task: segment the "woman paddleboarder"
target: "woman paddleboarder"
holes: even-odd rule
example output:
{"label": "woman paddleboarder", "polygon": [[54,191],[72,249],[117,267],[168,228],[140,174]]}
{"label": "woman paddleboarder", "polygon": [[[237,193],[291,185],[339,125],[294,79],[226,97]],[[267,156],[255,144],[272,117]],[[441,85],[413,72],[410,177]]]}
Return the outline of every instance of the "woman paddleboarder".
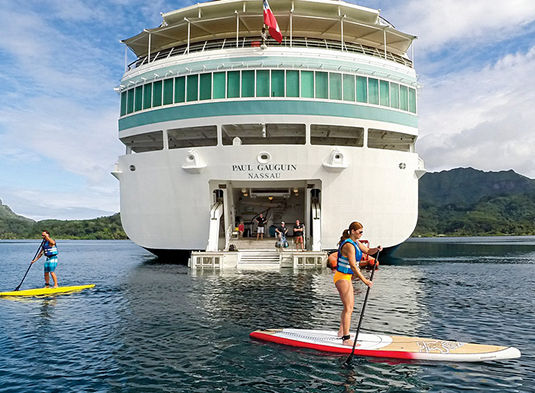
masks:
{"label": "woman paddleboarder", "polygon": [[58,261],[57,255],[58,253],[55,240],[50,237],[50,233],[45,229],[42,233],[43,241],[42,248],[37,257],[32,260],[32,264],[35,262],[44,254],[47,258],[44,264],[44,270],[45,288],[49,288],[49,275],[53,277],[54,284],[53,288],[57,288],[58,286],[57,276],[54,272],[56,268]]}
{"label": "woman paddleboarder", "polygon": [[349,228],[344,230],[339,242],[337,264],[335,275],[333,280],[338,291],[344,307],[342,312],[338,337],[341,338],[344,345],[354,345],[349,333],[351,322],[351,317],[354,306],[354,289],[351,281],[354,275],[360,279],[363,283],[369,287],[373,285],[372,281],[366,279],[359,269],[357,262],[361,260],[363,252],[370,255],[382,250],[381,246],[374,248],[368,248],[359,241],[363,232],[363,225],[355,221],[350,224]]}

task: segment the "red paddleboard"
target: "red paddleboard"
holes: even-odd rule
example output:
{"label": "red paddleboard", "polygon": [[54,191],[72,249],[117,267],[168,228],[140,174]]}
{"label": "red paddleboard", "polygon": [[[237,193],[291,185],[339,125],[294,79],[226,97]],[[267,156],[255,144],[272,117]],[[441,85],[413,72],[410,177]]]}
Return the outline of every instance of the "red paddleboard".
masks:
{"label": "red paddleboard", "polygon": [[[507,347],[492,345],[485,345],[425,338],[360,333],[354,354],[358,356],[378,357],[385,358],[436,361],[473,362],[519,358],[521,354],[519,350],[513,347]],[[294,329],[270,329],[268,330],[256,330],[249,335],[253,338],[296,347],[313,349],[326,352],[350,354],[353,346],[343,345],[341,339],[337,337],[337,331]],[[353,333],[350,339],[354,339]]]}

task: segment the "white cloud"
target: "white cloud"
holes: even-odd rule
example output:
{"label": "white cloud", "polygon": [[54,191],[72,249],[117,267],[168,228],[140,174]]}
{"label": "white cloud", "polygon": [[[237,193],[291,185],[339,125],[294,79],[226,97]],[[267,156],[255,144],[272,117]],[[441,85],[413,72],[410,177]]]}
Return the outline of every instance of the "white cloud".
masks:
{"label": "white cloud", "polygon": [[535,2],[531,0],[511,0],[507,2],[483,0],[457,0],[431,1],[414,0],[406,2],[400,2],[394,7],[386,6],[384,14],[393,16],[388,18],[402,30],[418,36],[416,46],[418,53],[435,52],[442,50],[447,45],[459,45],[460,49],[471,47],[484,43],[492,43],[513,37],[522,32],[522,28],[535,20]]}
{"label": "white cloud", "polygon": [[440,79],[429,80],[421,91],[420,100],[420,139],[418,143],[418,150],[425,160],[428,168],[433,170],[464,166],[473,166],[480,169],[493,170],[512,169],[535,179],[535,166],[532,158],[535,145],[535,135],[533,129],[535,122],[535,112],[532,107],[535,100],[535,78],[532,73],[535,68],[535,46],[528,51],[515,54],[508,54],[492,65],[487,66],[480,70],[469,70],[455,74],[446,75]]}

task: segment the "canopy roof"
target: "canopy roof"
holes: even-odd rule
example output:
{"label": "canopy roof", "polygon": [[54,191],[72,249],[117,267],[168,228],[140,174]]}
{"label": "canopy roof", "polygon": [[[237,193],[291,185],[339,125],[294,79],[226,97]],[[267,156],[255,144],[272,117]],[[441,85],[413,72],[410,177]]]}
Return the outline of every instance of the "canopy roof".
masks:
{"label": "canopy roof", "polygon": [[[355,42],[383,49],[386,43],[387,50],[401,55],[405,55],[415,36],[400,32],[379,17],[379,11],[351,4],[338,0],[270,0],[270,5],[284,37],[290,37],[290,29],[293,37],[300,37],[341,40],[343,31],[343,42]],[[161,27],[145,30],[135,36],[122,41],[139,57],[147,56],[150,36],[150,52],[154,53],[168,48],[188,44],[188,24],[190,43],[226,38],[236,39],[236,28],[240,37],[260,35],[263,23],[262,0],[215,0],[194,5],[174,11],[162,14],[163,20]]]}

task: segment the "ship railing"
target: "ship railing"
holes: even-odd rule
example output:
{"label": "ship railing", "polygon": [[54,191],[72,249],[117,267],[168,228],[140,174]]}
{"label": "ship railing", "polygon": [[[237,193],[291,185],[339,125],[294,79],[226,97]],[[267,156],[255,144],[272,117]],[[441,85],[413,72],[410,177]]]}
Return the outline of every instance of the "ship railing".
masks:
{"label": "ship railing", "polygon": [[[358,43],[344,42],[332,40],[302,37],[304,38],[290,38],[285,37],[280,45],[271,39],[267,40],[268,45],[275,47],[290,47],[313,48],[333,50],[337,50],[345,52],[358,53],[388,60],[412,68],[413,64],[412,60],[394,53],[377,48]],[[150,56],[144,56],[137,59],[128,65],[128,70],[134,69],[153,62],[175,56],[185,55],[195,52],[203,52],[212,50],[233,49],[241,49],[249,47],[259,47],[262,40],[258,37],[243,37],[238,39],[221,39],[204,41],[188,45],[183,45],[170,48],[150,54]]]}

